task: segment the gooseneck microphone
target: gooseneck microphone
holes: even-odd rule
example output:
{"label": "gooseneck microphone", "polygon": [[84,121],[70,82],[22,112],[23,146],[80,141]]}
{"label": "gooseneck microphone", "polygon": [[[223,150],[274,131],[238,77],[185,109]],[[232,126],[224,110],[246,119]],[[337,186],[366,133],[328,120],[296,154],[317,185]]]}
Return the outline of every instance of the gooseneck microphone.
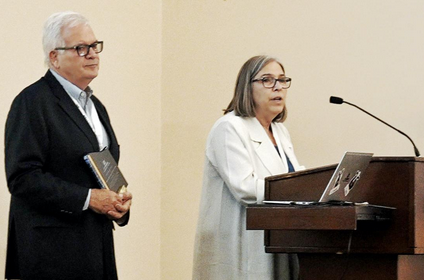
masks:
{"label": "gooseneck microphone", "polygon": [[391,128],[395,130],[409,139],[413,146],[416,157],[418,157],[421,155],[420,154],[416,146],[411,138],[403,132],[389,124],[377,117],[363,109],[356,105],[346,101],[339,97],[331,96],[329,102],[335,104],[341,104],[345,103],[354,107],[360,110],[374,118],[383,123]]}

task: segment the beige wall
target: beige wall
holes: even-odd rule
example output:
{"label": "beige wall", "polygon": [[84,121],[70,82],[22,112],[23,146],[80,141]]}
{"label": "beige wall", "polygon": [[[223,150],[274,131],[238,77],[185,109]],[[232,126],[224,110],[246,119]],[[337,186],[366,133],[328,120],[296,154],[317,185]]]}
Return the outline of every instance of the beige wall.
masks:
{"label": "beige wall", "polygon": [[[231,98],[237,72],[245,60],[256,54],[270,54],[279,57],[285,65],[288,76],[293,77],[293,85],[289,92],[289,117],[287,121],[300,162],[311,167],[337,162],[345,150],[374,152],[378,155],[412,155],[411,143],[400,135],[348,105],[332,105],[327,102],[330,95],[338,95],[365,108],[410,135],[424,154],[424,132],[422,128],[424,96],[424,72],[423,1],[406,0],[402,2],[382,0],[338,1],[225,0],[202,1],[187,0],[139,1],[90,1],[82,5],[64,1],[0,1],[0,62],[0,85],[2,101],[0,105],[0,131],[4,131],[4,124],[11,101],[20,90],[40,77],[45,72],[40,42],[42,23],[52,12],[67,10],[79,11],[88,17],[98,38],[105,40],[105,50],[101,55],[101,73],[91,86],[107,107],[123,151],[120,164],[126,175],[135,198],[129,226],[115,231],[118,268],[122,279],[190,279],[194,238],[201,186],[204,144],[210,128]],[[4,273],[8,205],[10,197],[5,183],[4,172],[0,172],[0,209],[4,214],[0,219],[0,276]],[[0,169],[5,170],[2,159]]]}

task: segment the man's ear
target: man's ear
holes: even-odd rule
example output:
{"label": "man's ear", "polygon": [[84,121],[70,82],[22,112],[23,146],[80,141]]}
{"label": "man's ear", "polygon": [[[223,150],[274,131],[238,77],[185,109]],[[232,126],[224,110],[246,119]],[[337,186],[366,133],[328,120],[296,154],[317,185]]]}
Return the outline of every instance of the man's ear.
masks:
{"label": "man's ear", "polygon": [[50,63],[54,68],[59,69],[58,52],[56,50],[52,50],[49,54]]}

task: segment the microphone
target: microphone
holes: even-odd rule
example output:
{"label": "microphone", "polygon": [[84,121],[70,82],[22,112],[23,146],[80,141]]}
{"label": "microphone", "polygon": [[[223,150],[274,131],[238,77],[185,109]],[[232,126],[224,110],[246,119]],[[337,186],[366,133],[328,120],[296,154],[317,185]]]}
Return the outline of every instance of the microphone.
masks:
{"label": "microphone", "polygon": [[334,96],[331,96],[329,101],[333,104],[341,104],[345,103],[358,109],[369,115],[374,118],[383,123],[391,128],[395,130],[409,139],[413,146],[416,157],[418,157],[421,155],[420,154],[416,146],[411,138],[403,132],[389,124],[379,118],[368,112],[356,105],[343,100],[342,98]]}

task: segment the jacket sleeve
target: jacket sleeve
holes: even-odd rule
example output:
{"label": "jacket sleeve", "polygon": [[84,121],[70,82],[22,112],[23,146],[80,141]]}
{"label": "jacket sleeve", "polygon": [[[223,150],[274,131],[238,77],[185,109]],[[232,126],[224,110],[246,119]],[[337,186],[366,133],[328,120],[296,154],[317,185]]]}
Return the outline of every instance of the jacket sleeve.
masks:
{"label": "jacket sleeve", "polygon": [[231,122],[222,122],[213,128],[207,142],[206,153],[207,158],[223,180],[236,200],[244,204],[262,203],[264,196],[264,179],[259,177],[254,170],[254,163],[251,157],[253,156],[246,145],[247,135],[243,135]]}
{"label": "jacket sleeve", "polygon": [[5,136],[5,165],[9,191],[15,197],[26,202],[29,205],[36,209],[51,212],[64,213],[74,215],[81,214],[83,206],[88,194],[88,188],[62,179],[49,172],[49,162],[52,155],[50,152],[50,136],[49,132],[51,120],[46,112],[46,107],[52,104],[42,104],[50,101],[38,101],[30,94],[21,94],[17,96],[12,104],[6,123]]}

